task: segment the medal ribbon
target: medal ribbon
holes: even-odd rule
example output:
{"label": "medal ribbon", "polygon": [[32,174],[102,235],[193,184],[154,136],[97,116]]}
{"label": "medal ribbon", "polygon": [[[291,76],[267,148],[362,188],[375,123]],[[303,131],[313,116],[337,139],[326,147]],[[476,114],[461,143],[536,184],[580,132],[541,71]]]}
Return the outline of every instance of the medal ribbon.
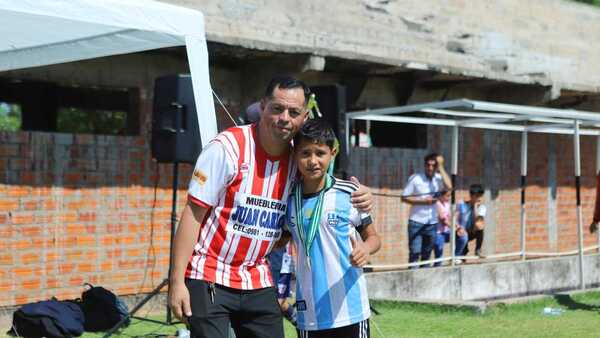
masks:
{"label": "medal ribbon", "polygon": [[305,229],[304,221],[304,217],[302,205],[302,185],[300,181],[297,185],[294,191],[294,199],[299,238],[304,248],[307,257],[307,261],[310,267],[310,250],[319,229],[322,212],[324,196],[325,191],[333,185],[333,181],[330,175],[326,174],[326,179],[325,186],[319,193],[315,208],[309,220],[308,229]]}

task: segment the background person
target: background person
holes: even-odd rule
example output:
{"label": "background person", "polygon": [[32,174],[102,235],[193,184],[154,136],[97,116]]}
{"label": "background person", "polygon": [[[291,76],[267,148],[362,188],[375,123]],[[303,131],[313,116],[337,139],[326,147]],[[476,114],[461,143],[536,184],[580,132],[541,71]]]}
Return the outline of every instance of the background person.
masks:
{"label": "background person", "polygon": [[[450,223],[451,217],[450,202],[451,192],[447,190],[443,190],[440,194],[438,201],[437,200],[436,205],[438,216],[438,224],[436,232],[436,236],[434,246],[434,253],[436,259],[444,257],[443,256],[444,245],[450,241]],[[442,262],[436,262],[433,266],[441,266]]]}
{"label": "background person", "polygon": [[468,242],[476,239],[476,244],[475,255],[482,257],[481,251],[484,235],[485,218],[487,210],[485,205],[482,202],[484,191],[482,184],[472,184],[469,189],[469,201],[460,201],[456,207],[457,215],[456,246],[455,256],[466,256],[468,253]]}
{"label": "background person", "polygon": [[409,263],[429,260],[436,236],[438,220],[438,215],[435,203],[437,200],[435,196],[443,190],[451,190],[452,186],[451,181],[444,167],[444,160],[442,156],[435,153],[427,155],[424,159],[424,171],[414,174],[409,178],[402,194],[402,201],[411,205],[408,223],[409,255]]}

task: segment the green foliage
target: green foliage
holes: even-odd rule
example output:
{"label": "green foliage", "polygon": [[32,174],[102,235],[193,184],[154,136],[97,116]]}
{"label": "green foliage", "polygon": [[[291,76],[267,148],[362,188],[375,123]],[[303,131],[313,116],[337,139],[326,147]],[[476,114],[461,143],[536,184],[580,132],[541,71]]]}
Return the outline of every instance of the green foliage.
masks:
{"label": "green foliage", "polygon": [[75,108],[60,108],[57,115],[57,131],[67,133],[83,133],[116,135],[123,134],[125,130],[127,122],[127,113],[118,111],[90,110]]}
{"label": "green foliage", "polygon": [[585,3],[596,6],[600,6],[600,0],[573,0],[575,1]]}
{"label": "green foliage", "polygon": [[22,120],[21,119],[21,107],[16,104],[11,104],[3,102],[0,102],[0,131],[19,131],[21,127]]}

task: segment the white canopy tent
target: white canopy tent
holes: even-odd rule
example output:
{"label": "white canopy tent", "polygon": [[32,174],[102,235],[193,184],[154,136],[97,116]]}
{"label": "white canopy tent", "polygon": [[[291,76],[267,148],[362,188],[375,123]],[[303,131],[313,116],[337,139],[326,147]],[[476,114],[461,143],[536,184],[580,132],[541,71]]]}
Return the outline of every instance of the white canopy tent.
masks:
{"label": "white canopy tent", "polygon": [[175,46],[186,46],[192,80],[201,138],[204,145],[217,134],[217,127],[209,77],[208,58],[203,15],[199,11],[147,0],[0,0],[0,61],[0,71],[34,67]]}
{"label": "white canopy tent", "polygon": [[[581,207],[580,188],[581,163],[580,156],[580,135],[597,136],[596,171],[600,171],[600,113],[581,111],[516,105],[462,99],[456,100],[427,103],[346,113],[346,154],[349,155],[350,127],[353,120],[377,121],[443,126],[452,127],[451,178],[455,187],[458,164],[458,150],[459,128],[474,128],[517,132],[521,132],[521,218],[521,240],[519,252],[498,254],[490,258],[521,256],[523,260],[528,256],[557,256],[579,253],[579,280],[581,288],[585,288],[585,278],[583,262],[583,252],[600,248],[600,232],[597,245],[589,248],[583,248],[582,211]],[[574,153],[574,171],[576,190],[576,199],[575,203],[577,219],[578,248],[575,252],[553,253],[531,252],[526,251],[526,187],[528,136],[530,132],[573,135]],[[437,259],[430,262],[449,260],[454,266],[455,237],[450,235],[452,257]],[[379,268],[386,269],[417,265],[420,263],[413,263],[389,266],[379,266]],[[452,191],[452,210],[454,210],[455,197]],[[452,217],[452,234],[455,230],[454,216]]]}

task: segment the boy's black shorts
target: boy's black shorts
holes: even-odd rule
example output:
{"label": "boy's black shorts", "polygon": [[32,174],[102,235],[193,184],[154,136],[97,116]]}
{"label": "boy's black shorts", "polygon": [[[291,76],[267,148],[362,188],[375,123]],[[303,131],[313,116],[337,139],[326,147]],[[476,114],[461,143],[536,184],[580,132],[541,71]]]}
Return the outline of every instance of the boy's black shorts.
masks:
{"label": "boy's black shorts", "polygon": [[298,338],[370,338],[369,318],[365,320],[348,326],[346,326],[337,328],[322,330],[309,331],[297,330]]}
{"label": "boy's black shorts", "polygon": [[214,284],[214,296],[211,300],[210,283],[200,280],[186,279],[186,285],[190,294],[192,316],[187,319],[190,325],[191,336],[197,338],[227,338],[230,323],[237,337],[260,338],[284,338],[282,315],[276,297],[276,291],[273,287],[254,290],[240,290]]}

